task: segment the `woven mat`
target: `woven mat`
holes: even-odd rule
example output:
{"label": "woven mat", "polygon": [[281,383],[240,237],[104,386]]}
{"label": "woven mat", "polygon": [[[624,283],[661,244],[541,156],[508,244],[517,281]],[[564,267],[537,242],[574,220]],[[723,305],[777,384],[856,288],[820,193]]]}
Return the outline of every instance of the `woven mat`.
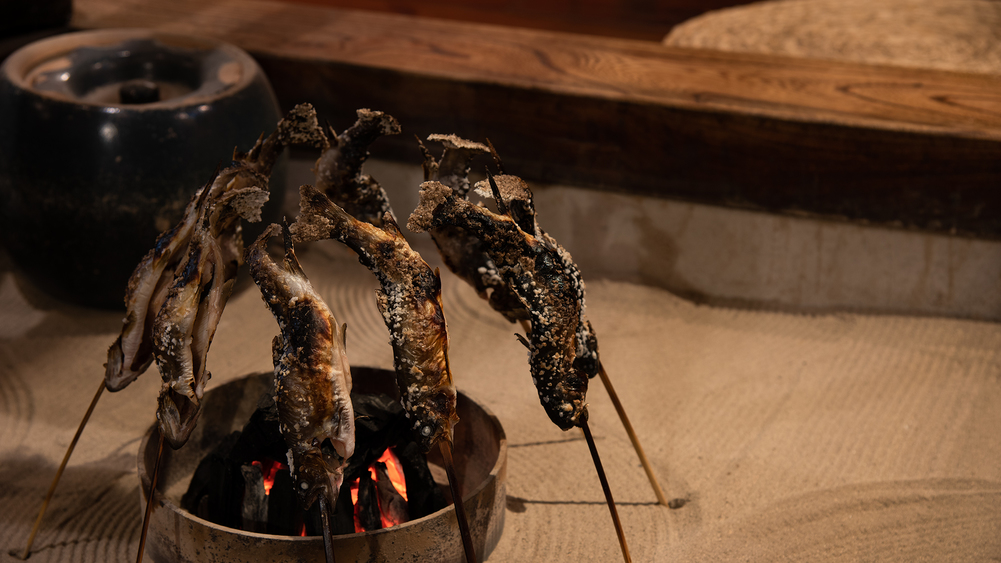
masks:
{"label": "woven mat", "polygon": [[[588,285],[588,311],[599,336],[603,359],[669,497],[685,501],[673,510],[658,505],[604,390],[596,380],[589,393],[591,420],[635,561],[764,561],[799,560],[961,561],[1001,557],[1001,326],[989,323],[894,316],[832,315],[813,316],[698,306],[657,288],[601,280]],[[444,274],[444,301],[451,334],[451,359],[457,385],[496,412],[505,427],[510,445],[506,528],[491,561],[620,561],[618,546],[585,443],[578,432],[563,433],[549,422],[538,402],[514,329],[450,274]],[[7,552],[22,547],[55,468],[101,378],[105,352],[120,326],[120,314],[72,307],[44,299],[8,269],[0,277],[0,561],[15,561]],[[159,378],[151,371],[119,394],[104,394],[67,470],[36,543],[31,561],[79,563],[133,561],[141,519],[135,459],[140,437],[152,423]],[[328,241],[300,251],[305,270],[348,330],[348,351],[355,364],[391,367],[388,334],[374,305],[375,280],[343,247]],[[253,286],[245,283],[225,312],[209,357],[213,385],[270,368],[270,341],[278,329]]]}
{"label": "woven mat", "polygon": [[709,12],[676,26],[663,42],[670,46],[768,54],[983,73],[1001,73],[1001,2],[986,0],[773,0]]}

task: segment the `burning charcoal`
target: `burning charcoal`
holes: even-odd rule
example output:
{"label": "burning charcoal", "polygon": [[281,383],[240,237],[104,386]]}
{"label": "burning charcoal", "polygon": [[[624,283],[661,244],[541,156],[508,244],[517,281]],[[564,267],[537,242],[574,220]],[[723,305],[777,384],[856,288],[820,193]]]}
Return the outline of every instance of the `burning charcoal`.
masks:
{"label": "burning charcoal", "polygon": [[356,438],[355,451],[345,470],[345,482],[351,482],[367,472],[369,467],[378,460],[385,450],[410,437],[403,409],[399,402],[387,395],[351,394],[356,416],[355,426]]}
{"label": "burning charcoal", "polygon": [[[332,533],[336,535],[349,534],[355,533],[354,518],[354,508],[351,496],[350,486],[343,486],[340,491],[331,522]],[[354,482],[346,479],[345,483]]]}
{"label": "burning charcoal", "polygon": [[407,501],[396,489],[391,481],[386,464],[381,462],[376,462],[374,465],[377,474],[376,487],[378,494],[379,506],[382,516],[387,522],[387,526],[393,526],[409,521],[408,512]]}
{"label": "burning charcoal", "polygon": [[[278,429],[277,409],[271,392],[262,397],[256,410],[241,432],[234,432],[202,460],[182,501],[182,506],[193,514],[219,524],[241,529],[275,534],[298,535],[304,525],[307,535],[322,535],[318,503],[305,512],[300,507],[285,460],[287,448]],[[357,446],[345,472],[345,483],[351,483],[362,477],[368,489],[361,497],[366,505],[361,512],[368,515],[370,530],[384,526],[380,514],[396,524],[434,513],[447,505],[446,498],[431,476],[425,456],[410,435],[403,410],[398,401],[386,395],[354,394],[352,398],[358,416],[356,422]],[[333,534],[350,534],[355,532],[355,511],[349,487],[343,487],[338,496],[331,524]],[[409,504],[391,485],[385,490],[385,469],[377,462],[390,447],[396,454],[405,479]],[[380,472],[379,484],[371,479],[370,468]],[[379,513],[379,502],[390,512]]]}
{"label": "burning charcoal", "polygon": [[417,519],[447,507],[447,502],[444,495],[435,482],[429,469],[426,458],[415,442],[411,442],[394,450],[401,464],[405,477],[408,496],[408,512],[410,520]]}
{"label": "burning charcoal", "polygon": [[285,468],[277,471],[268,499],[267,533],[278,535],[298,535],[300,529],[297,524],[299,508],[290,471]]}
{"label": "burning charcoal", "polygon": [[377,530],[383,528],[378,505],[378,497],[375,484],[367,470],[361,475],[359,483],[357,505],[355,508],[355,513],[363,529],[367,531]]}
{"label": "burning charcoal", "polygon": [[244,493],[242,505],[242,530],[264,533],[267,527],[268,499],[265,491],[264,480],[260,468],[253,465],[242,465],[241,470],[244,482]]}

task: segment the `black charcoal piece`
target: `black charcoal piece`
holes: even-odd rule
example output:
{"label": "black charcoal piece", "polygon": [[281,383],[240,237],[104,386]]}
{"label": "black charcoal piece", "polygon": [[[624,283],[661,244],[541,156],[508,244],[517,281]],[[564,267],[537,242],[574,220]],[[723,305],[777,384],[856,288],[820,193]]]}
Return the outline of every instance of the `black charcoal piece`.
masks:
{"label": "black charcoal piece", "polygon": [[300,530],[299,525],[302,521],[298,504],[297,496],[294,490],[294,482],[288,469],[281,469],[276,472],[274,482],[268,498],[268,512],[267,533],[278,535],[298,535]]}
{"label": "black charcoal piece", "polygon": [[244,484],[240,465],[232,461],[229,456],[232,446],[239,437],[239,432],[234,432],[228,436],[211,452],[203,458],[196,470],[186,493],[181,497],[181,507],[211,522],[230,527],[239,528],[242,522],[241,506]]}
{"label": "black charcoal piece", "polygon": [[263,533],[267,530],[268,497],[265,491],[263,476],[260,467],[253,465],[242,465],[241,470],[244,483],[244,494],[242,503],[241,530]]}
{"label": "black charcoal piece", "polygon": [[417,519],[447,507],[446,498],[435,482],[427,463],[426,457],[415,442],[410,442],[400,447],[395,448],[395,452],[401,464],[405,478],[408,495],[408,511],[410,520]]}
{"label": "black charcoal piece", "polygon": [[397,525],[409,521],[409,517],[407,505],[407,501],[396,489],[390,479],[386,464],[381,462],[376,462],[374,466],[377,474],[376,486],[380,510],[385,517],[393,525]]}
{"label": "black charcoal piece", "polygon": [[377,493],[374,481],[371,478],[370,474],[366,470],[360,478],[357,504],[355,511],[360,524],[364,530],[369,531],[377,530],[382,528],[382,523],[379,510]]}

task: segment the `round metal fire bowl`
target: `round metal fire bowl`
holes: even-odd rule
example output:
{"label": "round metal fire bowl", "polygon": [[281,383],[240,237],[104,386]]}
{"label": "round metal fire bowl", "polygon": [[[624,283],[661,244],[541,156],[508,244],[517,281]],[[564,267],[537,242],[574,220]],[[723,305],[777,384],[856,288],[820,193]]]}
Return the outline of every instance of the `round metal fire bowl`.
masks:
{"label": "round metal fire bowl", "polygon": [[[207,392],[203,400],[201,419],[187,444],[177,452],[165,446],[158,479],[156,502],[151,515],[146,547],[148,557],[157,563],[316,562],[325,560],[322,537],[293,537],[247,532],[221,526],[199,518],[180,508],[179,504],[200,459],[230,433],[241,429],[257,406],[258,399],[271,388],[272,373],[249,375]],[[460,392],[457,405],[460,422],[455,429],[454,458],[477,556],[481,560],[488,556],[500,538],[504,523],[506,492],[507,442],[499,420],[484,407]],[[333,536],[335,557],[338,562],[396,562],[411,561],[462,562],[464,558],[454,507],[450,506],[429,516],[379,531]],[[395,394],[395,376],[391,371],[368,368],[352,368],[355,391]],[[141,443],[138,459],[141,505],[144,511],[159,435],[154,424]],[[441,456],[434,451],[428,455],[429,463],[441,465]]]}

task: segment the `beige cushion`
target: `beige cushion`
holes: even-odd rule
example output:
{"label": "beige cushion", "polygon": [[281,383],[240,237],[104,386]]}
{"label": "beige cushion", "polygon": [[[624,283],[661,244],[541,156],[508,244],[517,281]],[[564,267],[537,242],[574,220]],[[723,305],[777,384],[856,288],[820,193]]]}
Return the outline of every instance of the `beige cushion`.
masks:
{"label": "beige cushion", "polygon": [[709,12],[676,26],[662,42],[670,46],[793,56],[903,66],[986,73],[1001,73],[1001,2],[986,0],[773,0]]}

